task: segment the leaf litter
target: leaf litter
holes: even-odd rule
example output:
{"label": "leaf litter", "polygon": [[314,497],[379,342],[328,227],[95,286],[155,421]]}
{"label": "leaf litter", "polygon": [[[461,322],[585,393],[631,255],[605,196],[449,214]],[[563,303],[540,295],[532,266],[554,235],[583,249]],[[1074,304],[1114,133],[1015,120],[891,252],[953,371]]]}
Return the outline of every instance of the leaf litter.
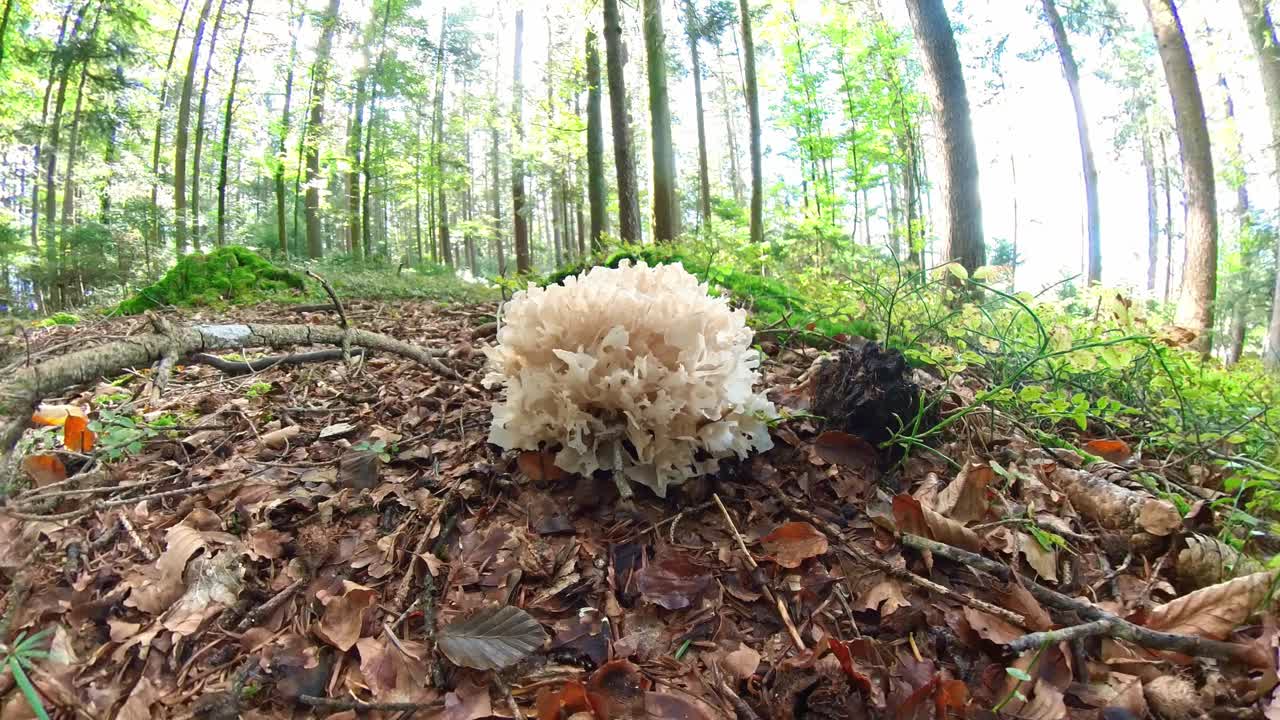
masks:
{"label": "leaf litter", "polygon": [[[611,480],[567,476],[540,451],[502,455],[486,443],[492,394],[479,385],[483,354],[465,340],[492,318],[493,306],[443,308],[411,303],[352,302],[347,311],[355,324],[433,349],[462,379],[445,378],[397,357],[372,355],[344,363],[280,365],[256,374],[229,377],[206,365],[181,365],[159,394],[147,369],[49,399],[36,419],[47,426],[22,463],[30,485],[9,497],[0,525],[4,641],[52,628],[50,657],[36,661],[30,681],[54,716],[98,718],[496,717],[574,718],[935,718],[1007,716],[1031,719],[1280,715],[1272,699],[1280,634],[1269,604],[1276,574],[1215,534],[1211,507],[1180,510],[1133,477],[1174,471],[1118,440],[1082,443],[1093,459],[1041,446],[1017,429],[952,425],[936,453],[916,453],[901,463],[867,439],[800,417],[779,424],[775,449],[680,488],[664,501],[643,493],[621,502]],[[785,349],[766,363],[771,395],[805,398],[814,352]],[[103,410],[137,419],[155,431],[108,463],[116,442]],[[1147,646],[1118,624],[1213,644],[1203,655]],[[115,319],[94,331],[123,337],[146,330],[142,319]],[[235,311],[242,322],[272,319],[288,308]],[[29,716],[10,690],[0,718]],[[1029,650],[1011,650],[1023,637],[1057,631]],[[1186,468],[1176,481],[1213,474]],[[1091,621],[1097,631],[1062,639]],[[948,548],[977,553],[980,564]]]}

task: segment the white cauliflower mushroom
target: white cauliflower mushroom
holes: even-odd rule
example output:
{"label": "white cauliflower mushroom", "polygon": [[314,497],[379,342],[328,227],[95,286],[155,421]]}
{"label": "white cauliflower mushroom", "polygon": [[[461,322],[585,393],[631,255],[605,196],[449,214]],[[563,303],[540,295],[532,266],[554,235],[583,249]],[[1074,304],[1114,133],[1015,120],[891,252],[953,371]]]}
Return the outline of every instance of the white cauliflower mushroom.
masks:
{"label": "white cauliflower mushroom", "polygon": [[625,491],[622,478],[645,485],[664,498],[668,487],[718,469],[720,459],[772,448],[767,421],[777,416],[774,405],[752,387],[760,380],[760,356],[751,346],[753,334],[743,310],[731,308],[726,298],[709,296],[708,287],[677,264],[655,266],[625,262],[618,268],[597,267],[546,288],[531,285],[504,305],[496,345],[485,350],[489,362],[485,387],[505,387],[505,398],[494,404],[489,442],[506,449],[534,450],[556,446],[555,464],[563,470],[589,475],[599,469],[612,471]]}

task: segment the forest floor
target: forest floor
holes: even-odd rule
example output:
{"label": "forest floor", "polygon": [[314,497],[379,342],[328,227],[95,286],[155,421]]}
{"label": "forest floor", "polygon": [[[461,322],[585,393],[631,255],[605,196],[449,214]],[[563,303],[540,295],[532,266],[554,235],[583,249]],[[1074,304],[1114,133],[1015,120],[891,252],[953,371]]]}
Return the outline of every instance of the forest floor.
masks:
{"label": "forest floor", "polygon": [[[1107,463],[1042,447],[995,414],[979,413],[951,426],[936,448],[901,461],[841,431],[823,431],[802,412],[812,404],[814,349],[771,345],[763,372],[770,396],[798,414],[776,427],[774,449],[660,498],[645,494],[621,502],[611,481],[564,477],[532,455],[502,455],[486,441],[494,392],[480,383],[496,306],[360,300],[347,303],[350,324],[435,351],[456,379],[399,356],[376,353],[358,363],[306,363],[235,375],[204,364],[179,365],[162,391],[146,368],[44,402],[87,406],[95,443],[70,453],[57,426],[27,432],[23,450],[58,461],[26,464],[34,482],[12,490],[0,515],[0,561],[5,593],[1,720],[33,717],[32,694],[53,718],[563,718],[866,718],[1021,717],[1026,718],[1275,717],[1277,627],[1265,604],[1274,576],[1219,541],[1207,504],[1181,514],[1130,478],[1137,468],[1160,473],[1170,466],[1115,444],[1091,446]],[[148,332],[146,318],[113,318],[34,332],[29,353],[34,360]],[[453,662],[529,639],[527,624],[467,633],[465,623],[509,604],[535,617],[548,638],[503,671],[466,669]],[[185,310],[167,316],[170,322],[335,322],[331,313],[265,305],[219,312]],[[943,384],[918,372],[912,378],[929,393],[946,393],[943,412],[973,399],[976,382]],[[1210,481],[1169,470],[1169,483]]]}

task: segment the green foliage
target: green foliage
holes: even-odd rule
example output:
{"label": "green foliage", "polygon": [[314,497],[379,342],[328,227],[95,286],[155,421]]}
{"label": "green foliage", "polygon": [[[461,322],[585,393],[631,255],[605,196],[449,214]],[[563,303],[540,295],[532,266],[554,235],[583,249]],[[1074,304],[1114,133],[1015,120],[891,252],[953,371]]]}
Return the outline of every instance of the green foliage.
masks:
{"label": "green foliage", "polygon": [[270,393],[273,388],[273,384],[269,382],[260,381],[251,384],[246,390],[245,397],[251,399],[262,397]]}
{"label": "green foliage", "polygon": [[26,672],[33,668],[33,660],[48,658],[48,651],[43,647],[51,634],[51,628],[30,635],[21,632],[12,646],[8,648],[8,653],[3,662],[3,667],[13,675],[14,681],[31,710],[39,720],[49,720],[49,716],[38,693]]}
{"label": "green foliage", "polygon": [[234,246],[215,249],[207,254],[193,254],[185,256],[159,281],[138,291],[137,295],[119,304],[118,311],[124,314],[136,314],[152,308],[174,305],[216,305],[235,302],[242,303],[259,301],[265,298],[304,288],[304,278],[296,272],[278,267],[246,248]]}
{"label": "green foliage", "polygon": [[81,321],[80,316],[67,312],[57,312],[49,316],[33,322],[33,326],[43,328],[74,325]]}
{"label": "green foliage", "polygon": [[105,408],[100,410],[97,417],[89,423],[89,429],[97,434],[96,452],[103,454],[110,460],[118,460],[128,455],[135,455],[142,451],[145,444],[176,425],[176,421],[172,416],[164,415],[149,422],[136,417]]}
{"label": "green foliage", "polygon": [[[329,281],[339,296],[344,298],[425,300],[443,302],[476,303],[497,299],[496,290],[486,282],[470,282],[458,276],[453,269],[440,264],[426,262],[413,266],[399,266],[376,261],[356,262],[345,256],[340,256],[312,266],[316,272]],[[309,302],[329,300],[319,287],[313,284],[303,301]]]}

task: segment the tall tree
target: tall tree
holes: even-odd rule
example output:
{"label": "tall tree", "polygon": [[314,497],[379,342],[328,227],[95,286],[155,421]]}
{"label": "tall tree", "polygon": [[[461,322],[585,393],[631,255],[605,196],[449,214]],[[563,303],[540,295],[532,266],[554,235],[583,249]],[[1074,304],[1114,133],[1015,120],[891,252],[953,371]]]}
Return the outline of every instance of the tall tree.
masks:
{"label": "tall tree", "polygon": [[[367,32],[362,45],[363,67],[357,72],[356,91],[351,122],[348,135],[347,156],[349,167],[347,174],[347,210],[348,214],[347,235],[347,250],[357,261],[363,257],[363,247],[361,227],[361,156],[365,107],[370,69],[369,37]],[[370,20],[371,25],[376,17],[376,4],[371,11],[375,13],[375,17]]]}
{"label": "tall tree", "polygon": [[667,82],[665,40],[661,11],[661,0],[644,0],[643,31],[647,61],[654,191],[653,204],[655,241],[660,242],[672,242],[680,232],[680,210],[677,194],[675,165]]}
{"label": "tall tree", "polygon": [[1150,128],[1144,120],[1141,129],[1141,149],[1147,192],[1148,237],[1147,254],[1147,293],[1154,295],[1157,281],[1159,246],[1159,209],[1155,162]]}
{"label": "tall tree", "polygon": [[335,32],[338,26],[339,0],[329,0],[329,5],[322,22],[322,32],[312,67],[312,96],[307,132],[306,155],[306,173],[307,183],[305,199],[306,234],[309,257],[313,259],[322,257],[324,248],[321,233],[320,204],[320,186],[323,180],[320,171],[320,146],[322,138],[324,103],[329,74],[329,61]]}
{"label": "tall tree", "polygon": [[1144,0],[1157,43],[1172,101],[1175,124],[1180,146],[1187,200],[1186,256],[1183,285],[1175,317],[1178,324],[1197,332],[1195,347],[1206,353],[1210,347],[1210,333],[1213,328],[1216,296],[1218,231],[1213,160],[1203,101],[1193,62],[1174,0]]}
{"label": "tall tree", "polygon": [[203,226],[201,220],[200,183],[202,171],[202,157],[205,134],[205,114],[210,75],[216,56],[217,42],[227,0],[219,0],[218,8],[215,14],[197,107],[195,143],[192,161],[191,178],[191,213],[192,217],[191,236],[193,249],[198,253],[201,249]]}
{"label": "tall tree", "polygon": [[638,197],[638,187],[626,93],[625,71],[626,52],[623,44],[621,20],[618,0],[603,0],[607,79],[609,95],[617,189],[619,205],[619,230],[621,240],[625,243],[639,243],[641,239],[641,221]]}
{"label": "tall tree", "polygon": [[445,97],[447,82],[447,75],[445,67],[445,55],[446,35],[449,19],[447,5],[442,5],[440,34],[436,50],[436,81],[433,131],[435,174],[435,183],[440,253],[445,264],[451,267],[455,264],[451,243],[446,186],[446,175],[444,161],[444,152],[446,141],[444,133]]}
{"label": "tall tree", "polygon": [[190,0],[184,0],[173,35],[162,79],[159,106],[153,140],[150,186],[151,198],[152,227],[149,242],[144,240],[144,257],[148,277],[153,274],[151,247],[159,248],[161,244],[161,222],[159,208],[160,157],[163,126],[168,107],[169,82],[185,18],[190,4]]}
{"label": "tall tree", "polygon": [[701,22],[692,0],[685,0],[685,27],[691,58],[691,71],[694,83],[696,124],[698,144],[699,182],[699,206],[701,221],[704,225],[709,222],[711,217],[711,204],[710,185],[702,83],[702,66],[699,49],[699,44],[702,34]]}
{"label": "tall tree", "polygon": [[1052,32],[1073,104],[1079,141],[1086,202],[1087,228],[1087,279],[1089,283],[1101,283],[1101,246],[1098,177],[1080,85],[1078,66],[1071,48],[1062,19],[1053,0],[1042,0],[1045,17]]}
{"label": "tall tree", "polygon": [[174,207],[175,211],[176,251],[179,257],[187,252],[188,238],[186,184],[187,186],[187,151],[190,131],[189,124],[191,109],[191,102],[200,49],[205,28],[212,5],[212,0],[205,0],[195,30],[180,98],[175,143],[174,186]]}
{"label": "tall tree", "polygon": [[[1275,167],[1280,169],[1280,45],[1277,40],[1272,19],[1265,0],[1240,0],[1240,6],[1256,55],[1261,75],[1271,131],[1271,146]],[[1276,276],[1269,324],[1264,351],[1264,361],[1271,369],[1280,369],[1280,270]],[[1280,267],[1280,236],[1278,234],[1276,252],[1277,267]]]}
{"label": "tall tree", "polygon": [[0,14],[0,67],[3,67],[3,62],[6,45],[5,41],[7,37],[8,27],[13,8],[16,4],[18,0],[5,0],[3,10]]}
{"label": "tall tree", "polygon": [[586,67],[588,87],[587,159],[588,165],[588,193],[590,212],[590,239],[592,252],[601,252],[603,248],[603,236],[606,231],[607,213],[605,208],[606,190],[604,171],[604,152],[603,119],[601,89],[602,77],[595,29],[589,28],[586,34]]}
{"label": "tall tree", "polygon": [[[68,52],[62,61],[55,103],[48,131],[48,140],[45,173],[46,259],[49,269],[58,267],[58,255],[56,215],[57,203],[57,160],[60,149],[60,135],[66,98],[67,85],[75,59],[75,53]],[[79,27],[90,5],[87,1],[81,8],[73,25],[68,40],[69,48],[76,41]]]}
{"label": "tall tree", "polygon": [[[525,186],[525,171],[522,147],[517,147],[513,155],[512,186],[514,238],[517,268],[517,273],[525,273],[531,270],[528,223],[530,211],[527,205]],[[523,116],[523,91],[522,72],[524,19],[523,10],[518,10],[515,17],[515,39],[514,52],[512,121],[519,144],[523,144],[524,137]]]}
{"label": "tall tree", "polygon": [[755,53],[749,6],[749,0],[739,0],[741,29],[745,67],[744,72],[744,84],[749,116],[752,183],[752,192],[750,214],[750,238],[753,243],[763,243],[763,187],[761,122],[757,76],[755,62]]}
{"label": "tall tree", "polygon": [[246,0],[241,32],[233,65],[232,75],[228,92],[223,121],[223,132],[219,170],[217,224],[217,246],[224,246],[226,242],[226,209],[229,151],[231,139],[234,104],[247,33],[249,28],[254,0]]}
{"label": "tall tree", "polygon": [[297,41],[304,15],[299,13],[296,20],[293,20],[293,4],[291,0],[289,10],[291,23],[289,62],[286,76],[283,108],[276,141],[275,160],[273,166],[273,185],[275,193],[277,244],[282,256],[287,259],[289,255],[288,235],[286,224],[286,195],[284,175],[291,116],[290,112],[294,82],[294,69],[297,53]]}
{"label": "tall tree", "polygon": [[934,113],[941,145],[944,168],[943,184],[949,225],[943,260],[958,262],[970,272],[986,263],[979,186],[979,168],[964,76],[954,35],[942,0],[906,0],[912,26],[923,53],[925,72],[931,86]]}

